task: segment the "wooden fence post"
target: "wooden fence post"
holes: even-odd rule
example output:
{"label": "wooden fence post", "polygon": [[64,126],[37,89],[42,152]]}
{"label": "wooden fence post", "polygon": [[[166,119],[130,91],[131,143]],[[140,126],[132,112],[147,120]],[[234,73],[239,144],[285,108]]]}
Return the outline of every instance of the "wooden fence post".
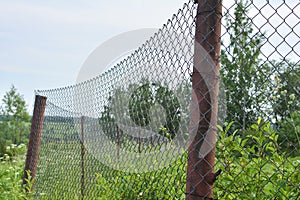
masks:
{"label": "wooden fence post", "polygon": [[[192,97],[192,102],[200,109],[195,112],[191,111],[191,123],[196,123],[196,130],[188,149],[188,164],[187,171],[186,194],[186,200],[213,199],[213,185],[216,177],[220,172],[214,174],[215,150],[215,143],[211,143],[212,147],[203,157],[199,155],[201,148],[205,141],[205,138],[210,131],[210,141],[216,141],[216,133],[218,93],[220,45],[221,26],[222,6],[221,0],[197,0],[198,6],[196,20],[194,63],[192,79],[192,87],[194,94]],[[197,69],[197,58],[204,56],[202,51],[206,51],[207,55],[213,62],[213,73],[211,74],[215,80],[211,83],[206,83],[204,76],[208,76]],[[200,62],[200,68],[205,68],[205,62]],[[197,48],[198,44],[201,48]],[[193,130],[190,130],[190,135]]]}
{"label": "wooden fence post", "polygon": [[[21,185],[25,186],[28,182],[28,176],[29,174],[27,173],[29,170],[31,178],[30,181],[34,180],[34,179],[36,175],[36,171],[38,159],[39,150],[43,124],[44,119],[44,115],[46,104],[46,100],[47,98],[43,96],[36,95],[35,100],[34,109],[31,124],[30,134],[28,148],[26,157],[25,170],[24,168],[23,184]],[[30,188],[25,187],[26,193],[31,192],[27,190]],[[33,184],[32,186],[31,190],[33,190]]]}
{"label": "wooden fence post", "polygon": [[81,192],[82,200],[84,199],[85,183],[85,159],[84,161],[85,156],[84,135],[84,128],[85,118],[83,115],[81,118]]}
{"label": "wooden fence post", "polygon": [[117,157],[119,160],[120,152],[121,140],[120,136],[121,138],[120,131],[121,131],[118,125],[117,130]]}

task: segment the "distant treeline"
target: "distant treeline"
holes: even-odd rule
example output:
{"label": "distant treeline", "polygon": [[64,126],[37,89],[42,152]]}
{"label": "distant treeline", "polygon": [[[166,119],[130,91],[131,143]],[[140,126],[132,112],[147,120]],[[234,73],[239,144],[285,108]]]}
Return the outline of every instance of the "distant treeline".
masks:
{"label": "distant treeline", "polygon": [[[44,120],[48,122],[53,122],[68,123],[74,123],[75,120],[80,120],[80,118],[79,117],[75,118],[77,117],[71,117],[55,116],[45,116]],[[6,118],[7,120],[7,117],[3,115],[0,115],[0,122],[5,120]],[[31,115],[30,117],[32,117]],[[12,116],[11,117],[12,119]]]}
{"label": "distant treeline", "polygon": [[75,119],[76,121],[79,120],[81,119],[79,117],[75,118],[77,117],[71,117],[55,116],[45,116],[44,121],[49,122],[64,123],[74,123]]}
{"label": "distant treeline", "polygon": [[8,118],[12,118],[12,116],[7,117],[3,115],[0,115],[0,122],[3,121]]}

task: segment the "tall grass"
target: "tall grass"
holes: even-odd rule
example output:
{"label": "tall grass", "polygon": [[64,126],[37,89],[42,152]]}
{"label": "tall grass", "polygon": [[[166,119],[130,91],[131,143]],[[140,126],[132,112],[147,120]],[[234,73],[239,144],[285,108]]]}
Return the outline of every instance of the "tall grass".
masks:
{"label": "tall grass", "polygon": [[[31,199],[30,194],[27,195],[24,188],[22,186],[22,180],[24,171],[26,146],[24,144],[16,145],[13,144],[7,147],[6,148],[6,154],[3,155],[0,159],[0,200],[12,200],[27,199]],[[30,186],[32,184],[29,184],[29,188]]]}

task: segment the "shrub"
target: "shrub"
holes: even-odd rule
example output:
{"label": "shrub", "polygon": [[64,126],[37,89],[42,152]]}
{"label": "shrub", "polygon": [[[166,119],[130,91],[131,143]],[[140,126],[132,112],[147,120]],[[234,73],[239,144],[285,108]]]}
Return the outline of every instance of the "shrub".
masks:
{"label": "shrub", "polygon": [[286,152],[280,152],[278,142],[278,132],[273,130],[269,122],[265,122],[260,118],[255,125],[254,123],[246,132],[248,137],[242,138],[241,136],[233,134],[228,136],[228,131],[233,123],[231,123],[224,129],[220,127],[219,140],[217,144],[217,163],[216,168],[223,171],[215,185],[215,193],[217,197],[227,199],[293,199],[299,198],[300,191],[299,186],[300,175],[299,174],[299,167],[300,157],[288,157]]}

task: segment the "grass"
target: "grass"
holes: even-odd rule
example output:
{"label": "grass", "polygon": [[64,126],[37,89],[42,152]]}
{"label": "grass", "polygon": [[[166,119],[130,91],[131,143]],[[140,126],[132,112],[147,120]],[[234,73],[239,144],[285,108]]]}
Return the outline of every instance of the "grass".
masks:
{"label": "grass", "polygon": [[8,148],[8,153],[3,155],[0,159],[0,195],[0,200],[12,200],[27,199],[31,199],[30,195],[26,195],[24,188],[22,188],[22,180],[24,171],[25,161],[25,153],[26,149],[25,145],[20,145],[18,146],[14,145],[10,145]]}
{"label": "grass", "polygon": [[[34,193],[27,195],[21,186],[24,167],[26,147],[13,145],[8,148],[8,153],[0,158],[0,200],[23,199],[46,199],[82,199],[81,190],[84,186],[84,199],[110,200],[127,199],[185,199],[187,153],[176,159],[171,165],[160,170],[143,173],[131,173],[119,171],[104,165],[91,154],[87,149],[85,153],[84,166],[84,182],[82,186],[82,171],[81,144],[79,139],[68,139],[68,135],[72,136],[71,131],[59,139],[42,139],[41,143]],[[227,135],[230,126],[220,131],[217,145],[216,164],[215,169],[223,169],[215,184],[215,197],[221,199],[266,199],[298,199],[300,194],[299,187],[299,157],[291,157],[278,150],[278,133],[271,128],[270,123],[259,122],[248,129],[249,137],[243,138],[238,135]],[[60,125],[61,129],[57,129],[57,134],[63,134],[66,126]]]}

